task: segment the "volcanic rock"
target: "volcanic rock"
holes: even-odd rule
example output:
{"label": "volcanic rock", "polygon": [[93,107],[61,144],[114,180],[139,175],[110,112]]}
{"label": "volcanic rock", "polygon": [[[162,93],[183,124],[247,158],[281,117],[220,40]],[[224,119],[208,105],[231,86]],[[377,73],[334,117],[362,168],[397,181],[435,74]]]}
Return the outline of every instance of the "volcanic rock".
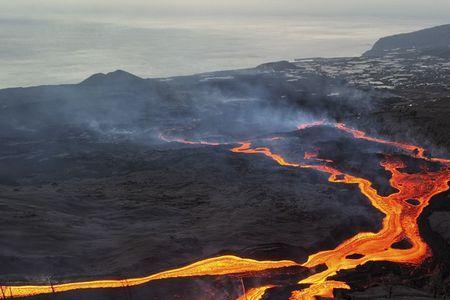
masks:
{"label": "volcanic rock", "polygon": [[370,288],[362,292],[356,292],[350,294],[350,299],[358,300],[381,299],[385,299],[387,298],[396,300],[411,299],[415,299],[419,300],[424,299],[433,299],[432,295],[426,292],[408,287],[404,286],[379,286]]}
{"label": "volcanic rock", "polygon": [[438,212],[433,212],[429,218],[429,220],[432,231],[438,233],[449,245],[450,243],[450,212],[444,211],[436,211]]}

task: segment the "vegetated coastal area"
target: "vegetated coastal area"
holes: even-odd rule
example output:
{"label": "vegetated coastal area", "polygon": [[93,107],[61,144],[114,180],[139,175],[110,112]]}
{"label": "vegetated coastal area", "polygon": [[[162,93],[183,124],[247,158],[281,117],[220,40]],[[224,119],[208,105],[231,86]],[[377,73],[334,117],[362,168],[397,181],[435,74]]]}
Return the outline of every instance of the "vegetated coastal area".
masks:
{"label": "vegetated coastal area", "polygon": [[[425,181],[429,187],[446,181],[447,164],[434,158],[450,158],[450,24],[416,32],[383,38],[360,57],[324,59],[315,58],[267,63],[254,68],[177,77],[144,79],[120,70],[105,74],[95,74],[78,84],[0,89],[0,203],[1,207],[0,286],[49,285],[55,293],[33,296],[28,299],[268,299],[290,299],[298,291],[311,291],[312,282],[297,283],[325,271],[323,263],[310,268],[304,264],[312,254],[339,248],[342,243],[362,232],[380,232],[386,215],[352,178],[368,180],[379,196],[387,198],[403,190],[393,182],[395,172],[412,180],[407,189],[422,195],[420,199],[408,199],[409,210],[417,209],[428,194],[420,186]],[[450,195],[441,184],[417,219],[420,239],[431,249],[421,256],[420,262],[374,259],[354,268],[340,270],[328,280],[346,283],[350,289],[339,285],[332,291],[337,299],[426,299],[450,294]],[[155,281],[131,287],[79,290],[58,293],[58,283],[141,277],[185,266],[191,263],[223,255],[229,255],[263,261],[292,261],[298,263],[285,269],[233,273],[226,276],[194,276]],[[392,248],[406,250],[415,248],[412,241],[400,239]],[[384,141],[394,141],[424,147],[410,148]],[[3,288],[0,298],[14,297],[13,293]],[[345,260],[362,259],[363,253],[355,253]],[[264,292],[251,294],[253,288],[265,288]],[[365,135],[351,129],[363,130]]]}

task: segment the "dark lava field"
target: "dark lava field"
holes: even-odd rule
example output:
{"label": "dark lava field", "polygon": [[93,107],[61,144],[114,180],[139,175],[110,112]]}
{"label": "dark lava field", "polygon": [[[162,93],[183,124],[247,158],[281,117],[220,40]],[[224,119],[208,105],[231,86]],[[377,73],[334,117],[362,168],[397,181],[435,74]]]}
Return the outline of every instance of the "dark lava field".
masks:
{"label": "dark lava field", "polygon": [[[390,174],[379,166],[383,153],[399,153],[394,147],[358,140],[329,126],[319,126],[297,130],[298,125],[323,120],[330,123],[343,122],[372,136],[424,146],[428,155],[448,158],[448,90],[432,91],[436,100],[432,106],[418,100],[409,102],[405,89],[383,90],[352,85],[342,76],[333,76],[309,70],[300,64],[278,61],[249,69],[158,79],[143,79],[123,71],[94,75],[79,84],[5,89],[0,91],[0,285],[53,284],[72,281],[140,277],[181,266],[206,258],[228,254],[263,260],[292,260],[303,264],[312,253],[333,248],[359,232],[375,232],[380,229],[383,216],[354,185],[328,182],[329,175],[312,169],[287,168],[262,155],[248,155],[230,152],[236,142],[282,136],[288,140],[276,149],[292,161],[302,160],[305,152],[318,150],[320,158],[333,160],[340,170],[370,180],[381,196],[396,192],[389,184]],[[426,299],[450,294],[450,193],[446,191],[434,197],[419,219],[420,234],[431,247],[433,256],[419,266],[402,265],[385,262],[370,262],[353,270],[341,271],[337,276],[350,284],[352,290],[336,291],[335,297],[343,299]],[[240,278],[239,277],[178,279],[129,288],[82,291],[39,296],[29,299],[236,299],[242,292]],[[266,295],[264,299],[287,299],[297,280],[312,271],[300,268],[290,275],[271,276],[290,288]],[[255,286],[270,280],[263,276],[250,277],[244,279],[247,286]],[[410,99],[425,99],[431,91],[416,89]],[[177,139],[223,143],[218,145],[179,143]],[[422,167],[411,163],[411,173]]]}

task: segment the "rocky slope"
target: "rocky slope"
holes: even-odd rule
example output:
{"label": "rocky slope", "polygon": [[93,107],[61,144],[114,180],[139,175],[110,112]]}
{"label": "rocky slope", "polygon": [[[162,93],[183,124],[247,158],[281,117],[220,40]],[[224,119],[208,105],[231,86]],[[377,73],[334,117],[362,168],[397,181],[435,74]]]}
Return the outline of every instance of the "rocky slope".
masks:
{"label": "rocky slope", "polygon": [[382,38],[377,41],[372,48],[372,49],[364,53],[364,56],[382,56],[394,51],[411,51],[415,50],[423,52],[433,53],[441,55],[448,55],[450,52],[450,24],[449,24],[421,30],[415,32],[399,34]]}

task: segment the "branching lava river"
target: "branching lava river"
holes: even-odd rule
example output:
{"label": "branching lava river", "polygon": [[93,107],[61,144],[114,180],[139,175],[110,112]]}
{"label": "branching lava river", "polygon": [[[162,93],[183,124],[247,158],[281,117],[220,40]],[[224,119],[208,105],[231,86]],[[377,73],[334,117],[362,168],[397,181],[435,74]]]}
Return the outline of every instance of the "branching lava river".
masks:
{"label": "branching lava river", "polygon": [[[432,253],[420,235],[417,220],[432,197],[447,190],[450,177],[450,160],[426,157],[424,148],[367,136],[364,132],[350,128],[343,124],[319,121],[300,125],[297,130],[318,126],[329,126],[348,134],[353,138],[394,147],[416,159],[440,164],[440,169],[432,171],[425,170],[415,173],[409,173],[404,170],[406,164],[394,155],[386,155],[380,165],[391,174],[390,186],[398,191],[386,196],[381,196],[373,186],[371,181],[338,170],[330,159],[320,159],[316,153],[306,152],[303,160],[292,162],[280,154],[274,152],[268,147],[253,147],[254,141],[239,142],[231,151],[238,154],[262,155],[287,168],[301,168],[312,169],[329,174],[328,180],[334,183],[353,184],[358,186],[362,194],[370,201],[371,205],[384,214],[381,230],[377,232],[362,232],[344,241],[334,249],[319,252],[312,255],[302,264],[292,261],[260,261],[228,255],[206,259],[183,267],[154,274],[146,277],[117,280],[103,280],[46,285],[18,285],[2,286],[0,296],[4,299],[85,289],[120,288],[144,284],[150,281],[184,277],[221,276],[252,273],[296,266],[300,266],[312,269],[325,264],[325,269],[299,281],[299,284],[305,284],[306,288],[296,290],[291,293],[290,300],[306,300],[318,297],[333,298],[334,289],[350,289],[349,285],[345,282],[333,280],[338,271],[352,269],[371,261],[385,261],[419,266]],[[272,284],[249,289],[236,300],[255,300],[262,299],[266,293],[277,286]],[[201,141],[188,141],[160,136],[164,141],[215,146],[224,144]],[[397,249],[393,244],[406,240],[411,246],[406,249]],[[274,141],[282,138],[274,137],[266,140]],[[259,139],[260,143],[265,139]]]}

